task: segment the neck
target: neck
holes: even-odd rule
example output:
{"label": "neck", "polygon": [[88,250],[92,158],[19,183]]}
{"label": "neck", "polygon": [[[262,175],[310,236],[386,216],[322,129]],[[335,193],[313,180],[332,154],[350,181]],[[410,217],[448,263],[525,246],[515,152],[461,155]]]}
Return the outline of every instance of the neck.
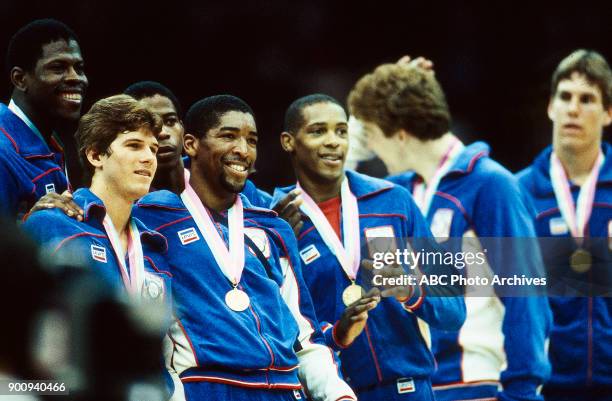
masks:
{"label": "neck", "polygon": [[199,172],[192,166],[189,183],[194,190],[201,202],[207,207],[217,212],[220,212],[229,209],[234,204],[237,194],[226,190],[222,188],[217,189],[203,178],[205,175]]}
{"label": "neck", "polygon": [[435,140],[422,141],[411,136],[408,144],[406,144],[406,148],[409,149],[409,157],[405,158],[407,164],[411,165],[404,170],[414,170],[418,175],[422,177],[425,183],[429,183],[433,177],[436,171],[453,142],[458,139],[450,132]]}
{"label": "neck", "polygon": [[14,102],[24,113],[36,127],[47,141],[51,136],[53,129],[53,125],[51,119],[45,116],[41,113],[36,111],[34,107],[27,102],[22,92],[15,90],[12,95],[12,99]]}
{"label": "neck", "polygon": [[110,191],[109,188],[94,177],[89,190],[101,199],[105,207],[106,211],[119,235],[123,238],[123,234],[127,232],[127,228],[131,213],[133,202]]}
{"label": "neck", "polygon": [[581,151],[572,150],[558,146],[553,146],[553,150],[559,159],[569,179],[577,185],[581,185],[586,181],[592,170],[598,157],[600,150],[600,145],[599,142],[597,147],[590,147]]}
{"label": "neck", "polygon": [[340,196],[342,182],[344,178],[344,174],[337,179],[332,181],[325,181],[320,179],[315,179],[311,177],[302,170],[296,169],[294,164],[294,168],[298,180],[303,189],[317,204],[331,199]]}
{"label": "neck", "polygon": [[163,189],[168,190],[176,194],[181,194],[184,190],[184,165],[182,159],[179,158],[177,164],[171,167],[160,167],[159,165],[152,184],[152,187],[159,190]]}

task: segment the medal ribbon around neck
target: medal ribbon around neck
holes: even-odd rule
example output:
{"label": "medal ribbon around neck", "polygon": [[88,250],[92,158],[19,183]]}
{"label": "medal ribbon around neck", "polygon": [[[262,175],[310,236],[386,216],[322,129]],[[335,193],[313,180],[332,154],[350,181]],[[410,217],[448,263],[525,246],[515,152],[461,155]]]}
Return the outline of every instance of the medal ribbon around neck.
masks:
{"label": "medal ribbon around neck", "polygon": [[103,225],[111,243],[112,247],[120,266],[121,276],[125,287],[129,294],[135,297],[139,294],[144,282],[144,259],[139,231],[133,219],[131,217],[128,227],[128,244],[127,251],[129,267],[126,265],[119,236],[108,214],[103,219]]}
{"label": "medal ribbon around neck", "polygon": [[217,230],[213,221],[208,212],[195,192],[189,183],[189,172],[185,168],[185,189],[180,195],[183,202],[195,221],[214,257],[217,264],[223,273],[232,283],[236,287],[240,281],[245,262],[244,243],[243,205],[240,196],[236,196],[236,200],[234,204],[228,211],[229,249]]}
{"label": "medal ribbon around neck", "polygon": [[413,194],[414,200],[424,216],[427,216],[429,210],[433,199],[433,197],[441,180],[451,167],[456,157],[464,147],[459,139],[455,138],[455,140],[448,148],[435,171],[429,184],[425,186],[425,182],[420,182],[414,185]]}
{"label": "medal ribbon around neck", "polygon": [[302,194],[303,202],[300,209],[308,216],[326,244],[339,261],[342,268],[350,280],[355,281],[360,265],[361,258],[360,251],[359,213],[358,208],[357,199],[351,191],[349,187],[348,179],[345,177],[342,183],[341,190],[341,197],[342,219],[344,246],[324,214],[316,203],[300,185],[298,181],[296,187],[302,190]]}
{"label": "medal ribbon around neck", "polygon": [[587,179],[581,187],[577,201],[577,205],[575,205],[570,188],[569,181],[561,162],[553,150],[550,160],[550,172],[551,181],[555,196],[562,216],[564,220],[569,227],[571,234],[574,238],[581,238],[585,236],[585,231],[592,212],[593,202],[598,178],[601,166],[604,161],[603,153],[600,151],[597,159]]}

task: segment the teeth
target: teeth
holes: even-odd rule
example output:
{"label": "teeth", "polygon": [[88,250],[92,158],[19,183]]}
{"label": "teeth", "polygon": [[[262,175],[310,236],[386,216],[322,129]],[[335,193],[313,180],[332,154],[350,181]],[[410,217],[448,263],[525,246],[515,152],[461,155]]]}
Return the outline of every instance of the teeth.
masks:
{"label": "teeth", "polygon": [[323,156],[322,158],[326,160],[336,161],[341,159],[337,156]]}
{"label": "teeth", "polygon": [[233,164],[229,164],[228,166],[234,170],[240,172],[244,172],[246,171],[246,167],[241,165]]}
{"label": "teeth", "polygon": [[79,93],[63,93],[62,96],[64,99],[72,101],[81,101],[82,99],[82,95]]}

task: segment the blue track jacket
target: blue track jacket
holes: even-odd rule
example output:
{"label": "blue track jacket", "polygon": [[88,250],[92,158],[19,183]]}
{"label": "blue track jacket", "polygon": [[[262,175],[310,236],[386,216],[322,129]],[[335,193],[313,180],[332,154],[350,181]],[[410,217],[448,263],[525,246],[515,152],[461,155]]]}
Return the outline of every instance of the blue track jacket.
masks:
{"label": "blue track jacket", "polygon": [[[328,344],[340,353],[341,366],[346,379],[356,391],[378,385],[392,383],[401,378],[428,379],[435,369],[434,359],[428,347],[430,342],[429,327],[459,329],[465,318],[465,307],[462,296],[428,296],[430,289],[426,286],[417,290],[413,296],[403,304],[392,298],[384,298],[374,310],[370,311],[365,330],[346,348],[335,340],[335,327],[345,308],[341,298],[342,292],[350,283],[337,259],[328,247],[308,217],[304,216],[304,225],[298,239],[304,265],[303,270],[306,283],[309,289]],[[411,196],[406,190],[387,181],[370,177],[351,171],[346,171],[350,189],[358,199],[360,234],[362,241],[362,258],[368,258],[366,240],[370,238],[392,236],[399,241],[411,237],[432,237],[426,224]],[[273,204],[285,197],[295,186],[275,189]],[[362,268],[357,277],[357,282],[362,282],[364,276]]]}
{"label": "blue track jacket", "polygon": [[[303,282],[295,237],[290,226],[270,210],[254,207],[244,195],[240,195],[244,206],[245,232],[268,261],[271,272],[267,271],[253,251],[245,249],[245,266],[239,286],[250,296],[251,306],[241,313],[230,310],[224,300],[232,285],[217,265],[211,252],[195,222],[178,195],[167,191],[158,191],[149,194],[136,203],[134,214],[149,226],[153,227],[167,238],[169,243],[168,261],[173,278],[173,291],[176,320],[169,333],[175,346],[169,356],[169,363],[184,382],[209,381],[250,388],[279,389],[300,389],[302,382],[314,400],[354,399],[354,394],[345,382],[341,380],[330,349],[325,346],[314,312],[311,299]],[[227,243],[228,239],[227,226],[217,221],[217,228]]]}
{"label": "blue track jacket", "polygon": [[[545,296],[513,297],[500,297],[493,294],[487,297],[466,297],[467,319],[460,331],[433,330],[434,348],[438,369],[432,380],[439,400],[496,397],[500,400],[541,400],[538,389],[548,377],[550,369],[545,352],[545,343],[550,327],[550,313]],[[509,171],[488,157],[489,148],[485,143],[477,142],[464,148],[439,184],[426,217],[436,238],[452,237],[461,238],[467,235],[483,238],[500,237],[535,238],[532,220],[521,194],[518,182]],[[488,254],[488,264],[493,274],[507,276],[524,274],[529,277],[544,277],[545,273],[536,240],[489,240],[484,243],[496,246]],[[411,191],[418,177],[412,171],[387,178]]]}
{"label": "blue track jacket", "polygon": [[67,178],[64,173],[64,157],[58,140],[52,140],[53,150],[37,135],[15,114],[5,104],[0,104],[0,214],[13,218],[19,213],[26,213],[38,199],[49,192],[61,193],[68,188]]}
{"label": "blue track jacket", "polygon": [[[557,390],[575,390],[606,387],[608,395],[612,393],[612,316],[612,297],[569,297],[551,296],[549,300],[554,319],[550,341],[549,358],[552,365],[552,377],[545,387]],[[571,235],[561,216],[550,179],[549,171],[552,148],[548,147],[534,160],[533,164],[518,174],[519,179],[527,195],[531,198],[535,212],[535,224],[538,235],[544,237],[569,238]],[[602,240],[597,241],[598,249],[590,249],[596,262],[607,265],[606,269],[609,273],[606,281],[610,283],[612,275],[612,206],[612,146],[604,142],[601,147],[605,157],[598,179],[592,212],[588,224],[588,236],[592,238],[599,237],[608,237],[608,241]],[[572,197],[576,203],[580,187],[571,183]],[[545,255],[547,263],[555,255]],[[569,269],[569,262],[562,268]]]}

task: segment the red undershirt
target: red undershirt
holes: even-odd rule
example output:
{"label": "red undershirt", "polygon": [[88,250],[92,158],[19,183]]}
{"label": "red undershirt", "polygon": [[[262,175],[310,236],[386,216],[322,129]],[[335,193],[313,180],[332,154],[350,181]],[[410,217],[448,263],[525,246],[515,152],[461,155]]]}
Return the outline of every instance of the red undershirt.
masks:
{"label": "red undershirt", "polygon": [[343,239],[340,233],[341,219],[341,200],[340,196],[333,198],[328,200],[317,204],[320,209],[323,213],[334,230],[337,235],[339,239]]}

